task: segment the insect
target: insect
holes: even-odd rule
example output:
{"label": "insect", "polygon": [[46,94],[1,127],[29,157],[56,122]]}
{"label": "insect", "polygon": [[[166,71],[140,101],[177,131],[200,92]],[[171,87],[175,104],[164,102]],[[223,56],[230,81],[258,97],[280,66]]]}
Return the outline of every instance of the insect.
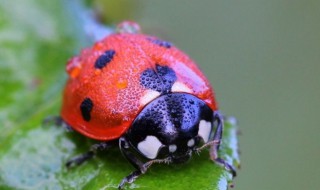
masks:
{"label": "insect", "polygon": [[141,34],[139,24],[127,21],[119,24],[117,32],[97,42],[91,47],[83,50],[80,55],[73,57],[68,63],[66,67],[69,78],[65,87],[61,112],[61,120],[65,125],[89,138],[97,140],[101,142],[92,146],[88,152],[73,158],[67,162],[67,166],[77,165],[92,157],[99,150],[109,149],[111,141],[117,141],[122,155],[137,169],[122,179],[119,185],[119,190],[127,183],[131,183],[138,177],[146,172],[150,166],[156,163],[183,163],[190,159],[193,152],[199,152],[205,148],[210,148],[210,158],[216,163],[223,166],[236,177],[236,172],[234,167],[218,156],[218,152],[223,132],[223,118],[219,112],[212,88],[207,79],[192,60],[184,53],[178,49],[171,43],[152,36]]}

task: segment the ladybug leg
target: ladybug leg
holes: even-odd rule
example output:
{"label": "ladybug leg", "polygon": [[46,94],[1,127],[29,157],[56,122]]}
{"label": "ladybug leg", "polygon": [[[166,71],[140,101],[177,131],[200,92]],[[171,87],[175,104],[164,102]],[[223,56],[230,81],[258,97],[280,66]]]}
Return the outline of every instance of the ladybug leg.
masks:
{"label": "ladybug leg", "polygon": [[140,169],[143,165],[144,163],[138,159],[135,155],[130,152],[129,149],[130,148],[129,145],[128,141],[124,138],[126,137],[121,137],[119,140],[119,147],[122,154],[135,168],[140,170]]}
{"label": "ladybug leg", "polygon": [[134,171],[124,178],[123,179],[118,186],[118,189],[122,189],[125,184],[127,183],[131,183],[143,173],[142,171],[146,172],[146,169],[143,169],[143,167],[144,163],[141,161],[133,154],[129,151],[129,144],[125,138],[126,137],[121,137],[119,140],[119,144],[120,150],[123,155],[123,156],[138,170]]}
{"label": "ladybug leg", "polygon": [[141,175],[145,173],[150,166],[155,163],[166,163],[168,164],[172,162],[170,157],[163,159],[158,159],[152,160],[143,164],[141,168],[141,169],[134,171],[124,178],[123,178],[118,187],[121,190],[126,183],[131,183],[137,178]]}
{"label": "ladybug leg", "polygon": [[220,113],[216,112],[214,114],[214,120],[218,121],[217,122],[217,126],[214,134],[212,143],[208,142],[210,143],[210,156],[211,160],[212,160],[219,165],[220,165],[223,167],[225,167],[225,169],[231,172],[234,178],[236,175],[236,171],[233,166],[228,163],[223,159],[218,157],[218,152],[222,138],[223,130],[224,126],[223,121],[223,117]]}
{"label": "ladybug leg", "polygon": [[126,183],[131,183],[137,178],[141,175],[142,175],[142,172],[139,170],[135,170],[137,171],[134,171],[124,178],[122,180],[118,186],[118,189],[121,190],[124,186]]}
{"label": "ladybug leg", "polygon": [[111,145],[109,143],[105,142],[100,142],[102,143],[95,144],[91,146],[89,151],[83,154],[82,154],[70,159],[71,160],[67,161],[66,166],[68,168],[73,167],[71,166],[79,165],[86,161],[90,159],[99,151],[105,150],[111,147]]}
{"label": "ladybug leg", "polygon": [[43,121],[43,124],[52,124],[63,127],[67,132],[72,132],[74,131],[71,126],[66,123],[60,116],[48,116],[50,117],[46,117]]}
{"label": "ladybug leg", "polygon": [[172,162],[171,158],[170,157],[163,159],[157,159],[151,160],[145,163],[144,163],[141,161],[133,154],[129,151],[129,144],[125,138],[126,137],[122,137],[119,139],[119,143],[120,149],[125,158],[137,169],[124,178],[123,178],[118,187],[118,189],[122,189],[125,184],[127,183],[131,183],[137,178],[141,175],[145,173],[152,164],[157,163],[166,163],[168,164]]}

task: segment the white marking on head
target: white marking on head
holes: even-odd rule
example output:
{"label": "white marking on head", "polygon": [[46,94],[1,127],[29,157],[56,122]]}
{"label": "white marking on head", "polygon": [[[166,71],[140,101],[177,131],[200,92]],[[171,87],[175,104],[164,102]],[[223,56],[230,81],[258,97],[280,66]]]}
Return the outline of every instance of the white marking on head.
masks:
{"label": "white marking on head", "polygon": [[190,147],[194,146],[195,143],[194,139],[190,139],[187,143],[188,147]]}
{"label": "white marking on head", "polygon": [[169,145],[169,152],[173,153],[174,152],[177,150],[177,146],[173,144],[171,145]]}
{"label": "white marking on head", "polygon": [[162,144],[158,139],[157,137],[153,136],[147,136],[144,140],[139,143],[137,147],[140,152],[147,157],[147,158],[152,159],[156,158],[159,150],[162,145]]}
{"label": "white marking on head", "polygon": [[184,84],[180,82],[175,82],[172,87],[171,90],[173,92],[184,92],[191,93],[192,91],[189,87]]}
{"label": "white marking on head", "polygon": [[146,90],[144,94],[140,99],[140,103],[141,105],[145,105],[147,104],[159,96],[160,96],[160,92],[152,90]]}
{"label": "white marking on head", "polygon": [[211,127],[211,122],[205,121],[206,120],[201,120],[199,124],[199,128],[198,135],[203,138],[203,139],[206,144],[209,140],[210,135],[212,126]]}

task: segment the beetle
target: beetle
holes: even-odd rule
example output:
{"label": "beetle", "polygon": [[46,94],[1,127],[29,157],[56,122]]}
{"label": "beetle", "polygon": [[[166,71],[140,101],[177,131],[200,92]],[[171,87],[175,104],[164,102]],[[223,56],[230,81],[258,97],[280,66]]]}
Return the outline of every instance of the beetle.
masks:
{"label": "beetle", "polygon": [[63,125],[76,131],[87,137],[101,142],[92,146],[88,152],[73,158],[66,163],[67,167],[80,164],[92,157],[99,150],[104,150],[110,147],[113,141],[117,141],[122,155],[137,169],[122,179],[119,185],[119,190],[127,183],[131,183],[138,177],[146,172],[150,166],[156,163],[183,163],[189,160],[194,152],[199,152],[205,148],[209,147],[211,160],[224,167],[235,177],[236,172],[233,166],[218,156],[223,130],[223,117],[219,112],[213,89],[208,80],[200,70],[194,61],[171,43],[158,38],[140,33],[140,27],[137,23],[126,21],[118,25],[117,32],[97,42],[91,47],[85,49],[78,55],[68,61],[66,68],[69,77],[64,90],[60,119]]}

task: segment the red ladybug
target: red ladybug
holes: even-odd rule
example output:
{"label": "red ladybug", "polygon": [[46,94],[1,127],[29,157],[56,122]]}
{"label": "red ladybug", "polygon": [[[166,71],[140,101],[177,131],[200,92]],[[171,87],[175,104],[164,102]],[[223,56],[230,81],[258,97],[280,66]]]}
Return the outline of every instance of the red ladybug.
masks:
{"label": "red ladybug", "polygon": [[109,36],[98,42],[91,47],[83,50],[80,55],[73,58],[69,61],[66,67],[69,77],[64,92],[61,114],[62,121],[69,127],[90,138],[101,141],[101,143],[92,146],[89,152],[71,159],[66,165],[79,164],[93,156],[96,151],[109,148],[112,140],[119,140],[119,147],[122,153],[137,170],[133,172],[122,180],[118,187],[121,188],[127,183],[133,182],[137,177],[146,172],[153,163],[179,163],[187,161],[194,152],[198,152],[206,147],[210,147],[210,158],[215,162],[223,166],[235,176],[236,174],[234,168],[219,157],[217,152],[221,141],[223,128],[223,119],[219,113],[212,89],[207,79],[194,62],[184,53],[169,42],[161,40],[159,38],[139,33],[139,26],[132,22],[123,22],[118,27],[118,32]]}

